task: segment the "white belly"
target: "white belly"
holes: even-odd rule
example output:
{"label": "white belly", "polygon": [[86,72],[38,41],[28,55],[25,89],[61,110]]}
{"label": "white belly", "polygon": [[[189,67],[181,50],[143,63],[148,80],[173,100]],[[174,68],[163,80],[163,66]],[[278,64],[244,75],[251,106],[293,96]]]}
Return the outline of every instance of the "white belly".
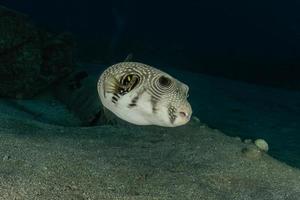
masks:
{"label": "white belly", "polygon": [[123,96],[115,103],[112,102],[112,93],[107,93],[105,99],[102,92],[100,92],[100,98],[103,105],[117,116],[122,119],[131,123],[138,125],[154,125],[167,126],[171,126],[169,121],[168,116],[164,116],[164,113],[167,113],[159,110],[154,114],[152,110],[152,106],[151,104],[150,97],[147,93],[143,93],[139,98],[136,106],[132,107],[128,107],[132,100],[136,95],[136,93],[131,91],[131,92]]}

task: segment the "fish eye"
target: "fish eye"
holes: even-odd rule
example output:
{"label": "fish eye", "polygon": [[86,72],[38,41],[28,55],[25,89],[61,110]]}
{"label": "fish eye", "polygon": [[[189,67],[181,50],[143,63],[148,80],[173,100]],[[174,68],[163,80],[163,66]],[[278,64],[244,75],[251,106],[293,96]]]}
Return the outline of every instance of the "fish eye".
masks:
{"label": "fish eye", "polygon": [[160,85],[166,87],[167,87],[171,84],[171,80],[168,78],[164,76],[161,76],[161,78],[160,76],[158,80]]}
{"label": "fish eye", "polygon": [[128,75],[124,75],[120,81],[121,87],[121,88],[127,92],[131,91],[133,89],[139,84],[140,80],[139,76],[135,74],[126,74]]}
{"label": "fish eye", "polygon": [[131,74],[128,75],[123,78],[122,84],[124,85],[128,85],[132,79],[133,75]]}

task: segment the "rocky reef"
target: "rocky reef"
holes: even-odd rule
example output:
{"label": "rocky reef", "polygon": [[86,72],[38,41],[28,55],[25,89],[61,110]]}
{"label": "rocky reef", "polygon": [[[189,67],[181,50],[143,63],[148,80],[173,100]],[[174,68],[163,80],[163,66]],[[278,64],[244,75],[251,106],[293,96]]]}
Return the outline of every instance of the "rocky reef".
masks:
{"label": "rocky reef", "polygon": [[38,28],[31,22],[27,16],[0,6],[0,97],[25,98],[32,97],[53,83],[71,72],[74,65],[72,55],[72,51],[74,46],[74,42],[69,34],[53,34]]}

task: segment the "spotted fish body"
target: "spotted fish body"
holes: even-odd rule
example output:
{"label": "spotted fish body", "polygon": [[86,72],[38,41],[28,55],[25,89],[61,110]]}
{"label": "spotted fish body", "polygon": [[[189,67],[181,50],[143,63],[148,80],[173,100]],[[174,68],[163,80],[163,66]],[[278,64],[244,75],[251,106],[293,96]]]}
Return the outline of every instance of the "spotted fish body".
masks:
{"label": "spotted fish body", "polygon": [[191,106],[187,100],[189,87],[187,85],[179,81],[168,74],[146,64],[135,62],[122,62],[111,66],[102,73],[99,79],[97,87],[99,96],[103,106],[111,111],[120,118],[128,122],[138,125],[155,125],[167,127],[174,127],[186,124],[190,119],[192,112]]}

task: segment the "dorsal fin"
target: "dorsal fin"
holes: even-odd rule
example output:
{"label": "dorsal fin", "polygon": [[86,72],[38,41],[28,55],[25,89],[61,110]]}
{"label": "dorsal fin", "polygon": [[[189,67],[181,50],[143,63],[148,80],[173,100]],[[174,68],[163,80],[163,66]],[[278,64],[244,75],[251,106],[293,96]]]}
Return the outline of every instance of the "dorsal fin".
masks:
{"label": "dorsal fin", "polygon": [[128,62],[132,61],[133,55],[132,53],[129,53],[125,59],[124,62]]}

